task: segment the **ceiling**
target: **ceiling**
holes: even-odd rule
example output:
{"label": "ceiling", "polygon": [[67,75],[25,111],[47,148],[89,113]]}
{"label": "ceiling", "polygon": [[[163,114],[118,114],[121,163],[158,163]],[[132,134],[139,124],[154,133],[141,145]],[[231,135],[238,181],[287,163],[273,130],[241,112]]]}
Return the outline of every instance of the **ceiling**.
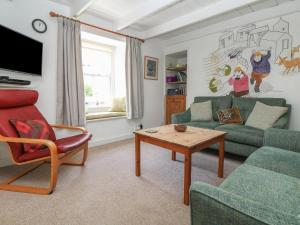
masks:
{"label": "ceiling", "polygon": [[79,16],[82,14],[91,14],[101,18],[107,20],[113,24],[114,30],[121,31],[127,28],[131,28],[143,34],[143,38],[147,38],[158,37],[166,39],[182,33],[205,27],[211,24],[216,23],[253,12],[287,3],[296,0],[52,0],[54,1],[69,5],[74,16]]}

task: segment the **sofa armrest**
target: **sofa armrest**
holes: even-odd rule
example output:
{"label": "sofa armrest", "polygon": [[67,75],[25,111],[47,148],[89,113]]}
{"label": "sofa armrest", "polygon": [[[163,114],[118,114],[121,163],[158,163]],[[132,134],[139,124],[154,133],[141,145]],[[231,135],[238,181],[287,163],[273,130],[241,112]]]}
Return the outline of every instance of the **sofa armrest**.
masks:
{"label": "sofa armrest", "polygon": [[191,207],[191,225],[239,225],[243,224],[252,225],[280,225],[284,224],[295,225],[299,222],[294,216],[288,215],[280,212],[275,209],[267,207],[266,206],[226,191],[217,187],[201,182],[194,182],[191,187],[190,191]]}
{"label": "sofa armrest", "polygon": [[264,145],[266,146],[270,146],[288,150],[295,152],[299,152],[300,154],[300,132],[298,131],[294,131],[282,129],[270,128],[265,131],[264,136]]}
{"label": "sofa armrest", "polygon": [[273,128],[286,129],[288,129],[290,120],[291,110],[291,105],[289,104],[287,104],[288,110],[282,117],[277,120],[273,127]]}
{"label": "sofa armrest", "polygon": [[177,124],[190,122],[191,120],[191,113],[189,108],[187,111],[179,113],[172,114],[171,118],[172,124]]}

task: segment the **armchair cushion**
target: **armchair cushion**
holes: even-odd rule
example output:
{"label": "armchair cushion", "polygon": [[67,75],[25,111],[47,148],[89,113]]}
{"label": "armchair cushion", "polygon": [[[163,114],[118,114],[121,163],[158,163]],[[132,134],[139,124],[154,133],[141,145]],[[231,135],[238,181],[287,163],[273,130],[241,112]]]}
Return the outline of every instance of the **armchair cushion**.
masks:
{"label": "armchair cushion", "polygon": [[27,91],[21,90],[8,90],[4,89],[6,90],[1,90],[0,99],[0,109],[15,108],[24,106],[28,106],[33,105],[37,102],[38,98],[38,92],[37,92],[33,90],[25,90]]}
{"label": "armchair cushion", "polygon": [[[17,132],[21,138],[26,138],[45,139],[49,139],[50,137],[50,132],[46,123],[42,120],[27,120],[23,121],[19,120],[10,120],[11,123],[15,128]],[[23,143],[23,148],[24,152],[28,152],[31,153],[42,149],[47,148],[47,146],[39,144],[29,144]]]}
{"label": "armchair cushion", "polygon": [[[26,106],[14,108],[10,108],[0,109],[0,135],[7,137],[14,137],[18,138],[19,136],[16,130],[12,125],[10,122],[11,119],[16,120],[23,120],[21,121],[30,120],[43,120],[48,126],[48,128],[50,132],[50,140],[55,142],[56,138],[55,134],[53,130],[39,111],[34,105],[28,105],[30,106]],[[13,157],[16,162],[19,162],[19,157],[25,153],[23,149],[23,145],[19,143],[8,143],[10,147],[12,154]],[[0,95],[2,94],[0,90]],[[23,94],[26,95],[26,93]]]}
{"label": "armchair cushion", "polygon": [[[78,147],[86,143],[91,139],[92,135],[88,132],[84,132],[83,134],[80,134],[56,140],[55,143],[57,147],[58,153],[66,153],[69,151],[73,150]],[[48,148],[44,149],[41,149],[41,150],[30,153],[25,153],[19,157],[19,162],[23,162],[36,159],[50,156],[50,152]]]}
{"label": "armchair cushion", "polygon": [[80,134],[64,138],[56,140],[55,144],[56,144],[59,153],[65,153],[69,151],[73,150],[78,147],[84,144],[90,140],[92,136],[91,133],[87,132],[82,133],[84,134]]}
{"label": "armchair cushion", "polygon": [[[262,204],[267,207],[275,209],[281,212],[291,216],[297,216],[300,212],[300,194],[299,190],[300,184],[300,180],[296,178],[288,176],[284,174],[277,173],[270,170],[260,168],[247,164],[243,164],[230,175],[220,186],[220,188],[234,194],[242,197],[251,201],[256,202]],[[284,224],[290,224],[289,222]]]}

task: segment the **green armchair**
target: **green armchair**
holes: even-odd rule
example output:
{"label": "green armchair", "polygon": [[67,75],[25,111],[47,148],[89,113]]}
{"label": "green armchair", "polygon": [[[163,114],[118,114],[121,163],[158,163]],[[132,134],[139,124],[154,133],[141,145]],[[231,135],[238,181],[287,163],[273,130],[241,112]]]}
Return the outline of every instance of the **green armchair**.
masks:
{"label": "green armchair", "polygon": [[300,132],[271,128],[265,131],[264,140],[264,146],[259,149],[250,155],[243,165],[238,168],[218,187],[200,182],[194,182],[191,186],[190,190],[191,208],[191,225],[300,225]]}

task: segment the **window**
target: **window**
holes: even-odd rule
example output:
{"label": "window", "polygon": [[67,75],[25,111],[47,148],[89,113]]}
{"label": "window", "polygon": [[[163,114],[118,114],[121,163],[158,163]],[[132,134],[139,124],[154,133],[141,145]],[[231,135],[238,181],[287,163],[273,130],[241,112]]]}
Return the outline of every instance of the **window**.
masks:
{"label": "window", "polygon": [[[82,59],[84,79],[85,103],[87,119],[92,118],[94,119],[113,116],[109,112],[114,98],[126,97],[125,96],[126,91],[125,86],[125,43],[123,42],[114,40],[83,32],[82,35]],[[113,114],[114,117],[120,114]]]}
{"label": "window", "polygon": [[288,49],[289,47],[289,40],[287,39],[283,39],[282,42],[282,49]]}

